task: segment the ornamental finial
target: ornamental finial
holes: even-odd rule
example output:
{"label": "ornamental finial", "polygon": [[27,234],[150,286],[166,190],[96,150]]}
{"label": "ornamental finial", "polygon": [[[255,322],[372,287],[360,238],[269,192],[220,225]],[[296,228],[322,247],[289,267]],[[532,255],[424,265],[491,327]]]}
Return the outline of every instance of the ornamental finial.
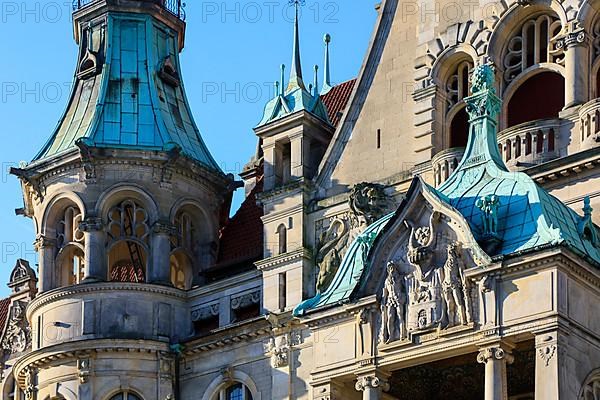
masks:
{"label": "ornamental finial", "polygon": [[472,74],[471,81],[472,88],[472,92],[474,95],[485,91],[490,91],[495,92],[494,83],[495,68],[490,64],[481,64],[476,66]]}

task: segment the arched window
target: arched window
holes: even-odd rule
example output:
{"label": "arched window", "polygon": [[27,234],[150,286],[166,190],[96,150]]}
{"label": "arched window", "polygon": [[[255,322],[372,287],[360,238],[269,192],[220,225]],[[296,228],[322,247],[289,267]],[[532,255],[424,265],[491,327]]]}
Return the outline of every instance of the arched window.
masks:
{"label": "arched window", "polygon": [[64,211],[56,227],[56,233],[58,252],[56,261],[59,283],[63,286],[68,286],[77,284],[81,282],[84,276],[84,233],[78,228],[82,220],[82,214],[76,206],[68,206]]}
{"label": "arched window", "polygon": [[110,280],[122,282],[134,282],[139,283],[145,281],[148,249],[149,229],[148,213],[141,205],[132,200],[126,200],[109,210],[108,221],[109,251],[108,257]]}
{"label": "arched window", "polygon": [[447,126],[449,126],[448,138],[449,136],[448,145],[450,148],[457,147],[465,147],[467,143],[469,130],[468,115],[466,111],[466,106],[464,102],[464,98],[470,95],[470,72],[473,67],[473,63],[469,60],[463,60],[455,65],[446,82],[446,87],[448,106],[446,112]]}
{"label": "arched window", "polygon": [[559,112],[564,108],[565,102],[565,81],[561,74],[550,71],[544,71],[529,78],[521,84],[511,97],[508,103],[507,110],[507,127],[511,127],[522,123],[540,119],[553,118],[558,118]]}
{"label": "arched window", "polygon": [[562,46],[558,40],[562,27],[561,23],[558,17],[554,15],[543,14],[531,17],[522,24],[519,30],[516,31],[508,41],[503,57],[504,77],[505,84],[509,84],[523,72],[532,66],[544,63],[549,63],[564,64],[564,52]]}
{"label": "arched window", "polygon": [[130,391],[123,391],[111,397],[110,400],[141,400],[143,399],[139,396],[135,394]]}
{"label": "arched window", "polygon": [[214,400],[254,400],[250,391],[247,387],[240,383],[235,383],[222,389],[211,399]]}
{"label": "arched window", "polygon": [[278,254],[285,254],[287,251],[287,229],[285,225],[281,224],[277,229],[278,243]]}
{"label": "arched window", "polygon": [[579,392],[578,400],[600,400],[600,370],[597,370],[588,376]]}

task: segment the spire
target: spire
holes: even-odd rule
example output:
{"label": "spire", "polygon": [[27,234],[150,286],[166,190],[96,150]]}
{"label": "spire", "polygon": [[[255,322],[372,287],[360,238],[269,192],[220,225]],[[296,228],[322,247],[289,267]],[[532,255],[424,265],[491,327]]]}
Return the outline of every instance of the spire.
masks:
{"label": "spire", "polygon": [[329,92],[332,88],[331,84],[330,69],[330,58],[329,45],[331,41],[331,35],[327,33],[324,37],[325,49],[324,72],[324,80],[323,87],[321,91],[321,95],[324,95]]}
{"label": "spire", "polygon": [[319,69],[318,65],[315,65],[314,68],[314,82],[313,86],[314,92],[312,93],[314,97],[318,97],[319,96],[318,81],[318,69]]}
{"label": "spire", "polygon": [[305,0],[290,0],[290,5],[295,5],[294,37],[292,66],[290,73],[290,80],[288,90],[290,90],[296,87],[306,90],[303,80],[301,63],[300,50],[299,27],[299,7],[305,4]]}

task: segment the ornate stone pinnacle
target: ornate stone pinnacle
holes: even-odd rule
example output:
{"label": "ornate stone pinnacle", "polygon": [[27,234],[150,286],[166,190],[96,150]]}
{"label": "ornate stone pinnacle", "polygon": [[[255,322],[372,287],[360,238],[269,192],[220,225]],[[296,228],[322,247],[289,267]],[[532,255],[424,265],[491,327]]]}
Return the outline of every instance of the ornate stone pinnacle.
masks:
{"label": "ornate stone pinnacle", "polygon": [[464,99],[467,105],[467,111],[471,120],[482,117],[486,117],[495,120],[500,111],[501,105],[501,101],[496,95],[496,90],[494,86],[494,67],[490,64],[479,64],[474,70],[471,79],[471,84],[473,95]]}

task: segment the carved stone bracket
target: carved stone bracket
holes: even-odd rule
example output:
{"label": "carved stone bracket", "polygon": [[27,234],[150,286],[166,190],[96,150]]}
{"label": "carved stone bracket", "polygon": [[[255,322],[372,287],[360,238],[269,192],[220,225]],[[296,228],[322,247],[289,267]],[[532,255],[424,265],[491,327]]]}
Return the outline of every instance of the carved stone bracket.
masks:
{"label": "carved stone bracket", "polygon": [[91,359],[87,358],[85,359],[80,359],[77,361],[77,365],[79,382],[82,384],[88,383],[90,375],[91,375]]}
{"label": "carved stone bracket", "polygon": [[279,337],[272,337],[269,341],[265,347],[267,353],[270,357],[271,361],[271,366],[274,368],[280,368],[285,367],[289,365],[289,359],[291,347],[290,344],[290,338],[288,334],[286,334]]}
{"label": "carved stone bracket", "polygon": [[56,239],[50,238],[44,235],[38,234],[34,243],[34,249],[39,252],[41,249],[45,248],[49,248],[56,247],[57,243]]}

